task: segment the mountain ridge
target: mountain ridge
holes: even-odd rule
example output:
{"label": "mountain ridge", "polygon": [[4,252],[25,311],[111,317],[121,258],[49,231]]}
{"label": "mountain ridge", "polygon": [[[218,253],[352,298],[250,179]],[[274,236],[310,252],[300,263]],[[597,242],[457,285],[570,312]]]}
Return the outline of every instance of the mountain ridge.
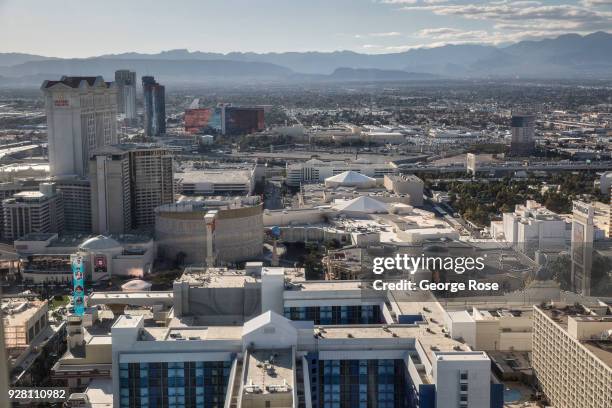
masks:
{"label": "mountain ridge", "polygon": [[[133,52],[76,59],[64,59],[14,53],[0,54],[0,75],[11,77],[36,76],[42,74],[70,74],[75,75],[94,74],[111,75],[117,69],[133,69],[141,75],[148,74],[159,76],[161,80],[175,81],[188,81],[216,77],[229,79],[304,80],[348,80],[352,77],[356,80],[383,80],[386,72],[389,80],[401,80],[429,76],[459,78],[505,77],[551,78],[612,78],[612,34],[600,31],[585,35],[567,34],[548,39],[523,41],[501,47],[482,44],[450,44],[438,47],[413,49],[401,52],[382,54],[363,54],[352,51],[259,53],[247,52],[214,53],[181,49],[169,50],[154,54],[145,54]],[[397,71],[413,74],[407,76]]]}

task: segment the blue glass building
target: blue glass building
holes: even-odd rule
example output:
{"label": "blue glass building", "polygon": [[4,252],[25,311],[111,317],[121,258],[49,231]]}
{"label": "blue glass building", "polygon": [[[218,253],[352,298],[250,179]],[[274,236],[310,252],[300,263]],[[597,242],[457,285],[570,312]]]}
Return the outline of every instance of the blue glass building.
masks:
{"label": "blue glass building", "polygon": [[299,321],[312,321],[317,325],[368,324],[377,324],[384,323],[379,305],[354,305],[352,306],[329,306],[297,307],[284,307],[284,316],[290,320]]}
{"label": "blue glass building", "polygon": [[231,361],[197,361],[193,362],[128,363],[122,363],[119,368],[120,382],[120,408],[194,408],[198,407],[209,408],[223,407],[229,377]]}

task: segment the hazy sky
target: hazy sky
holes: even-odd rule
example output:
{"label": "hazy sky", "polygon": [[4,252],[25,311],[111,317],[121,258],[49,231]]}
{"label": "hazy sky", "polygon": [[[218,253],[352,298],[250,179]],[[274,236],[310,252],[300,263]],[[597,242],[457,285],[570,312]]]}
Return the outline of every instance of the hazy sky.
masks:
{"label": "hazy sky", "polygon": [[450,43],[487,43],[500,44],[527,39],[550,37],[569,32],[587,33],[599,30],[612,31],[612,0],[536,1],[404,0],[117,0],[0,0],[0,52],[22,52],[61,57],[81,57],[131,51],[151,53],[178,48],[215,52],[248,51],[260,52],[353,50],[368,53],[397,52],[420,46],[432,46]]}

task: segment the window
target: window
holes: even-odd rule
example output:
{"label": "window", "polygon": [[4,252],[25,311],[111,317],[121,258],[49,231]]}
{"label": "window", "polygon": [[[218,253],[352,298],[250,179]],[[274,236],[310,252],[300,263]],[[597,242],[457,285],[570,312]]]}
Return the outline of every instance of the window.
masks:
{"label": "window", "polygon": [[319,391],[318,400],[322,402],[322,408],[346,407],[365,408],[373,406],[380,408],[407,408],[407,400],[404,395],[405,389],[405,383],[404,370],[399,366],[404,363],[400,360],[326,360],[319,363],[323,365],[323,370],[319,371],[318,381],[321,385]]}
{"label": "window", "polygon": [[177,408],[197,406],[205,408],[223,406],[229,376],[231,361],[208,361],[206,362],[186,362],[127,364],[120,364],[120,385],[121,407],[173,407]]}

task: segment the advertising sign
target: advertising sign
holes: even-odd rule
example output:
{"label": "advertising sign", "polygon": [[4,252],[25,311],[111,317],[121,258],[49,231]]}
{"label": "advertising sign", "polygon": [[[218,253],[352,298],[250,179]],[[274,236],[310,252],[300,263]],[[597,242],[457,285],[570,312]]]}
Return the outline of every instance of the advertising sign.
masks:
{"label": "advertising sign", "polygon": [[97,273],[107,273],[108,269],[107,268],[107,260],[105,255],[96,255],[94,259],[94,272]]}
{"label": "advertising sign", "polygon": [[74,314],[80,316],[84,315],[84,299],[85,295],[84,278],[84,264],[82,256],[78,255],[71,255],[71,263],[73,279],[73,302]]}

